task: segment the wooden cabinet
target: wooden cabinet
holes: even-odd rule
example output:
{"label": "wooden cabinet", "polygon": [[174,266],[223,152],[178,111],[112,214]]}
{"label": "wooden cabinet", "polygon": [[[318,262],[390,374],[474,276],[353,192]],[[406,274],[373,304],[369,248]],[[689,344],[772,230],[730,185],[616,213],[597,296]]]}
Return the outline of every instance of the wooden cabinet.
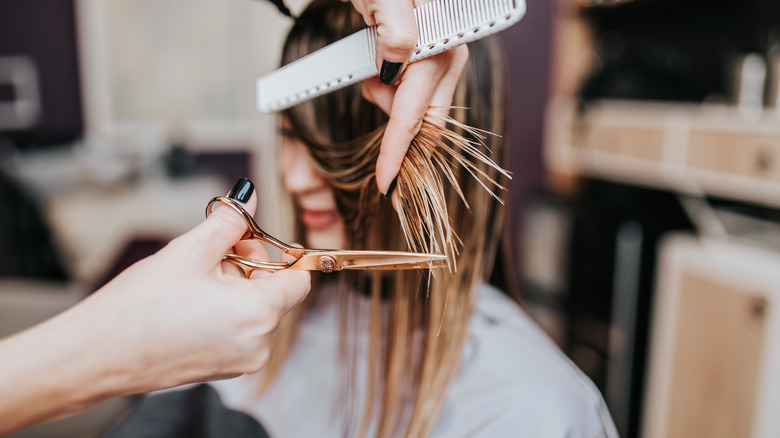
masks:
{"label": "wooden cabinet", "polygon": [[780,424],[775,408],[780,405],[780,312],[780,253],[725,241],[716,241],[675,234],[661,245],[659,277],[655,298],[643,425],[643,438],[705,437],[714,438],[748,437],[759,438],[777,436]]}

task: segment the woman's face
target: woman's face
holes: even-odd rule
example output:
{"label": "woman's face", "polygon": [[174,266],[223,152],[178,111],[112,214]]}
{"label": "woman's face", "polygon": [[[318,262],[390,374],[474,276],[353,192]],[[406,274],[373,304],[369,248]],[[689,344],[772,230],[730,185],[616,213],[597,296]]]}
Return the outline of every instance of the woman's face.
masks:
{"label": "woman's face", "polygon": [[280,170],[285,188],[292,196],[298,208],[299,218],[304,228],[307,247],[325,249],[337,249],[344,248],[345,239],[344,222],[338,211],[333,191],[325,179],[317,173],[306,145],[291,132],[288,121],[283,119],[282,128],[283,143],[280,155]]}

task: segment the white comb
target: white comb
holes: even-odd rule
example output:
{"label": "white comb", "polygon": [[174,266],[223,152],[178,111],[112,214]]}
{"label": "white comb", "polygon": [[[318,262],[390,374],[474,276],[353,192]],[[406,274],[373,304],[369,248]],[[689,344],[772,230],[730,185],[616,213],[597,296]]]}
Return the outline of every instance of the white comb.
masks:
{"label": "white comb", "polygon": [[[338,41],[259,78],[257,82],[257,102],[260,112],[270,112],[282,110],[302,102],[374,76],[378,75],[375,62],[376,52],[376,27],[369,27]],[[418,33],[418,41],[409,63],[429,57],[456,46],[476,40],[510,27],[522,18],[526,9],[525,0],[434,0],[414,9]]]}

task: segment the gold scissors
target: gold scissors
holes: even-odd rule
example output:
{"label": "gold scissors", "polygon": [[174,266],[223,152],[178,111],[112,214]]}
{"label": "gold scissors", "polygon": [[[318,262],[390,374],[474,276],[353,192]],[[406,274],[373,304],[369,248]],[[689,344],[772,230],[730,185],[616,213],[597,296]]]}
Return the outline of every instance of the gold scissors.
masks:
{"label": "gold scissors", "polygon": [[388,251],[328,250],[299,248],[287,244],[265,233],[257,224],[249,213],[236,201],[230,198],[222,197],[215,197],[209,203],[206,209],[207,218],[212,212],[215,204],[222,203],[231,207],[239,213],[248,225],[248,231],[242,236],[241,240],[259,240],[273,245],[296,259],[290,262],[269,262],[229,253],[223,256],[223,260],[229,261],[237,265],[244,276],[248,276],[254,269],[273,271],[285,269],[316,270],[327,273],[346,269],[363,270],[390,270],[423,269],[445,267],[447,262],[446,255]]}

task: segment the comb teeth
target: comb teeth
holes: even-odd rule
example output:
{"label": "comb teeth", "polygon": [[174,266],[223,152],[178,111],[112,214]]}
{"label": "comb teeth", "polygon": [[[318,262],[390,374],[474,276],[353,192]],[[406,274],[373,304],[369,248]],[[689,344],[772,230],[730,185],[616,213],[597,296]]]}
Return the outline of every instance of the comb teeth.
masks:
{"label": "comb teeth", "polygon": [[[376,51],[376,27],[371,27],[344,38],[260,78],[257,82],[257,107],[263,112],[277,111],[371,77],[378,74],[375,63]],[[415,18],[418,30],[418,42],[409,62],[414,62],[434,55],[456,46],[476,40],[510,27],[522,18],[526,8],[524,0],[434,0],[415,9]]]}
{"label": "comb teeth", "polygon": [[525,2],[521,0],[435,0],[415,8],[415,18],[418,29],[418,39],[416,48],[409,61],[412,62],[426,58],[458,45],[479,39],[507,28],[519,20],[525,14]]}
{"label": "comb teeth", "polygon": [[375,25],[366,29],[365,30],[366,34],[366,38],[367,48],[369,59],[376,59],[377,29]]}
{"label": "comb teeth", "polygon": [[516,8],[513,0],[436,0],[415,8],[415,17],[419,34],[417,46],[424,47],[451,36],[454,34],[478,31],[484,26],[490,26],[496,22],[510,20]]}

